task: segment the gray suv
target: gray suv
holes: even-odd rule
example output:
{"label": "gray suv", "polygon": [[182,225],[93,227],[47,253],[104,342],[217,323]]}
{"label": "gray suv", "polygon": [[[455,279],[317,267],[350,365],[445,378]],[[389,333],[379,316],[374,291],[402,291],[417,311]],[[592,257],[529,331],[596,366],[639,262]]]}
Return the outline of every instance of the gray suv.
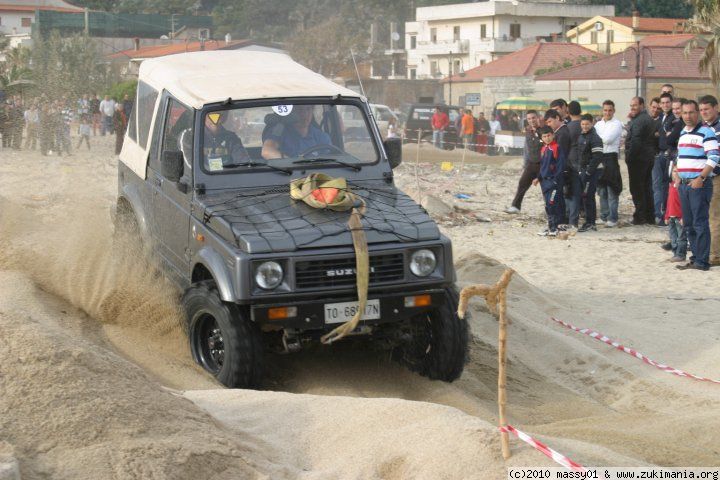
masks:
{"label": "gray suv", "polygon": [[[232,52],[218,51],[181,54],[147,61],[141,65],[136,104],[119,161],[116,229],[137,233],[148,253],[159,260],[165,273],[182,288],[190,347],[194,359],[227,387],[261,387],[264,358],[271,352],[296,352],[354,316],[358,307],[354,246],[347,223],[349,213],[315,208],[290,198],[289,181],[317,172],[346,179],[350,190],[365,203],[363,222],[370,264],[368,300],[359,325],[345,341],[366,340],[392,350],[393,358],[428,378],[452,381],[461,375],[467,357],[468,325],[456,315],[457,301],[451,244],[424,210],[393,184],[393,170],[401,161],[401,139],[387,139],[383,144],[367,101],[358,94],[337,85],[295,63],[285,55],[262,52]],[[363,118],[363,128],[345,128],[343,118]]]}

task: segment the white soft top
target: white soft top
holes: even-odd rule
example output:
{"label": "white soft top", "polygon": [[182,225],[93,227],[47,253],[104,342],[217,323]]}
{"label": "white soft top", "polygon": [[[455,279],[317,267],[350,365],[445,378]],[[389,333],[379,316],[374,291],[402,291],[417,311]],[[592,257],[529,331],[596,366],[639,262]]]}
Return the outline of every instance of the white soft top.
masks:
{"label": "white soft top", "polygon": [[347,97],[361,98],[360,94],[337,84],[295,62],[287,54],[256,51],[202,51],[171,55],[142,61],[139,72],[139,80],[145,82],[159,91],[166,89],[181,102],[194,108],[200,108],[207,104],[231,99],[236,100],[288,97],[328,96],[341,95]]}

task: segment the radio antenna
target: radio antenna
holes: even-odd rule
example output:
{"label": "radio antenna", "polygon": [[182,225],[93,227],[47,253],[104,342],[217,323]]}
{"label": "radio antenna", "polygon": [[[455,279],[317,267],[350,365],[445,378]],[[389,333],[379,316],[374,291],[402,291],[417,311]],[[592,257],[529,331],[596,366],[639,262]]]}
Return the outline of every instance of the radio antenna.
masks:
{"label": "radio antenna", "polygon": [[361,92],[363,96],[367,98],[364,89],[359,73],[359,71],[356,62],[353,50],[351,47],[350,51],[357,77]]}

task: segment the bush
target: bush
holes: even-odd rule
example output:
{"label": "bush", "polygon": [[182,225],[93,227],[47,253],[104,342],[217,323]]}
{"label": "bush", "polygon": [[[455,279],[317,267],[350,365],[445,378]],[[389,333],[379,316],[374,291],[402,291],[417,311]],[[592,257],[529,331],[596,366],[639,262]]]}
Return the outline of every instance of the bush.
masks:
{"label": "bush", "polygon": [[121,82],[114,85],[105,93],[116,101],[122,101],[126,93],[130,99],[134,100],[136,95],[137,84],[137,80],[128,80],[130,81]]}

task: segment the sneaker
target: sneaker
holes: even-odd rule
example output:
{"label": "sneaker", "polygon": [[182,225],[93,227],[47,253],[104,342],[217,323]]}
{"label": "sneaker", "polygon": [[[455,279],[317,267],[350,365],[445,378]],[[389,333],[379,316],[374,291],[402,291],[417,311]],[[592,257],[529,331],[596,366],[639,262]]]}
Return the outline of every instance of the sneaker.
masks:
{"label": "sneaker", "polygon": [[516,214],[520,213],[520,209],[517,208],[513,206],[511,206],[504,210],[506,211],[503,212],[510,214]]}
{"label": "sneaker", "polygon": [[537,233],[538,236],[548,236],[548,235],[550,232],[551,231],[547,228]]}
{"label": "sneaker", "polygon": [[612,228],[617,227],[618,223],[618,222],[613,221],[610,220],[606,221],[605,226],[607,228]]}
{"label": "sneaker", "polygon": [[667,261],[674,263],[684,262],[687,260],[683,257],[673,256]]}
{"label": "sneaker", "polygon": [[557,237],[558,235],[558,230],[552,230],[547,233],[548,238],[549,237]]}
{"label": "sneaker", "polygon": [[577,231],[580,233],[591,231],[597,231],[596,225],[594,224],[590,224],[586,223],[581,226]]}
{"label": "sneaker", "polygon": [[659,227],[666,227],[667,225],[663,218],[658,218],[655,223],[656,226]]}
{"label": "sneaker", "polygon": [[662,244],[661,247],[664,250],[669,251],[673,250],[672,244],[669,242]]}

